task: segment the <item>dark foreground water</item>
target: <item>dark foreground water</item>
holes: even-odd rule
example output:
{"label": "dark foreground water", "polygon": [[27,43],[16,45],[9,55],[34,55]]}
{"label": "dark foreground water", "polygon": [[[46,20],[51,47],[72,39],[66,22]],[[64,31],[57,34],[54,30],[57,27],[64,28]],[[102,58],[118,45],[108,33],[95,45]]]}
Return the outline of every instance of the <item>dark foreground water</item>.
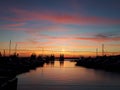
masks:
{"label": "dark foreground water", "polygon": [[90,69],[82,67],[79,67],[75,66],[75,62],[66,61],[62,62],[56,61],[53,63],[45,64],[44,67],[39,67],[35,70],[31,70],[30,72],[22,74],[18,76],[17,90],[120,90],[120,74],[116,73],[107,72],[98,70]]}

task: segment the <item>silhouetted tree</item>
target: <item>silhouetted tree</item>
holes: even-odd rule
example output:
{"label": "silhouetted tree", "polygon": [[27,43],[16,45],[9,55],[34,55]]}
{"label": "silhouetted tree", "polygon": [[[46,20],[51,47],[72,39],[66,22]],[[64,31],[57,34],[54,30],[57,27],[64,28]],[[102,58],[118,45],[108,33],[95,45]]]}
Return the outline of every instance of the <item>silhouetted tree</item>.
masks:
{"label": "silhouetted tree", "polygon": [[30,60],[36,60],[36,54],[34,53],[33,52],[30,58]]}

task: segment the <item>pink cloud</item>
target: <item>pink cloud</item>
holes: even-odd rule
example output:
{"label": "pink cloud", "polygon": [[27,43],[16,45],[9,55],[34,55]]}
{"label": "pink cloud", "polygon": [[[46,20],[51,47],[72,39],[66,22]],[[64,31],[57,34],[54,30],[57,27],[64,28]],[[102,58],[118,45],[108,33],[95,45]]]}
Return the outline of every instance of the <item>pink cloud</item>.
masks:
{"label": "pink cloud", "polygon": [[113,41],[120,41],[120,37],[114,37],[102,38],[98,38],[94,37],[90,38],[76,37],[75,39],[80,40],[87,40],[91,41],[100,42]]}
{"label": "pink cloud", "polygon": [[50,12],[52,13],[48,12],[45,12],[31,11],[17,9],[13,9],[10,11],[14,13],[12,14],[15,14],[20,17],[16,18],[4,18],[7,20],[22,22],[33,20],[37,21],[42,20],[49,21],[54,23],[69,24],[79,24],[83,25],[88,24],[120,24],[120,20],[113,19],[100,17],[85,16],[75,15],[66,14],[62,15],[64,14],[59,14],[55,12]]}
{"label": "pink cloud", "polygon": [[68,36],[64,37],[66,36],[62,37],[53,36],[45,35],[41,35],[40,37],[48,39],[56,40],[60,40],[64,41],[62,40],[67,41],[78,40],[82,40],[91,41],[100,42],[113,41],[120,41],[120,37],[110,37],[106,38],[92,37],[77,37],[79,36],[75,37],[77,36],[72,37]]}
{"label": "pink cloud", "polygon": [[83,40],[88,41],[101,42],[115,41],[120,41],[120,37],[98,37],[94,36],[88,37],[82,37],[81,35],[81,37],[78,35],[74,36],[76,35],[72,35],[68,36],[70,35],[64,36],[52,36],[44,34],[39,34],[41,33],[37,34],[39,33],[29,33],[33,36],[35,36],[35,38],[39,40],[40,39],[54,40],[53,41],[55,40],[56,43],[57,41],[60,42],[61,41],[62,42],[66,42],[67,41],[69,43],[68,41],[72,42],[70,41],[75,40]]}
{"label": "pink cloud", "polygon": [[9,28],[16,27],[20,27],[25,25],[25,23],[17,23],[13,24],[5,24],[1,26],[0,27],[3,28]]}
{"label": "pink cloud", "polygon": [[16,24],[7,24],[0,26],[0,28],[7,30],[14,31],[25,31],[26,33],[35,34],[39,32],[39,33],[42,32],[46,31],[49,32],[57,32],[55,31],[60,32],[64,32],[62,31],[67,32],[72,30],[74,29],[58,26],[60,25],[55,26],[51,25],[52,26],[42,26],[38,27],[40,26],[35,27],[31,27],[35,25],[33,24],[27,27],[21,27],[23,26],[28,23],[18,23]]}
{"label": "pink cloud", "polygon": [[108,44],[108,46],[113,47],[120,47],[120,44]]}

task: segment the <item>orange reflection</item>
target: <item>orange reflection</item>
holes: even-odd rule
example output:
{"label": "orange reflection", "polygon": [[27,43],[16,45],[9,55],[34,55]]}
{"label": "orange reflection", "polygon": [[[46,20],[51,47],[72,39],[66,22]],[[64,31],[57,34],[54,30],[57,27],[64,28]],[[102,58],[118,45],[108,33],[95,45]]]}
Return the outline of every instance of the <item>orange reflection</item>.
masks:
{"label": "orange reflection", "polygon": [[61,68],[60,63],[59,61],[55,61],[54,66],[54,67],[49,66],[51,65],[44,65],[44,67],[42,68],[37,68],[37,70],[33,71],[32,71],[24,76],[25,78],[25,76],[30,79],[27,80],[32,81],[33,84],[42,84],[40,85],[44,84],[42,85],[46,84],[49,85],[54,84],[52,85],[60,84],[58,85],[70,84],[74,84],[78,83],[81,84],[88,83],[92,81],[93,82],[97,80],[102,80],[100,79],[105,77],[97,76],[96,78],[96,72],[93,71],[95,70],[92,70],[80,67],[75,67],[75,63],[74,62],[64,61],[64,63],[62,67]]}

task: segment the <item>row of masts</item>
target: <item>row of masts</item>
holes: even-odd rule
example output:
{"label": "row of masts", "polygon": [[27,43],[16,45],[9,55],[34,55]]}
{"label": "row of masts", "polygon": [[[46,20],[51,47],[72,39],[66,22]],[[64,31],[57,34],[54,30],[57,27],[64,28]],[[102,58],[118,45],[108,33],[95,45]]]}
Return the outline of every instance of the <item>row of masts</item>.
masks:
{"label": "row of masts", "polygon": [[[102,56],[104,56],[105,55],[104,44],[102,44]],[[96,56],[98,56],[98,48],[96,48]]]}
{"label": "row of masts", "polygon": [[[9,57],[11,54],[11,47],[12,43],[10,39],[9,46]],[[104,44],[102,44],[102,51],[101,49],[102,53],[101,51],[103,57],[105,55]],[[15,47],[14,51],[15,49],[15,54],[17,54],[17,45],[16,43]],[[98,56],[99,52],[97,47],[96,50],[96,56]],[[42,53],[44,53],[44,48],[42,48]],[[5,48],[4,51],[3,55],[5,56],[6,52],[5,54]]]}
{"label": "row of masts", "polygon": [[[10,39],[9,46],[9,57],[11,54],[11,41]],[[17,43],[15,46],[15,54],[17,54]],[[4,53],[5,55],[5,51],[4,49]]]}

